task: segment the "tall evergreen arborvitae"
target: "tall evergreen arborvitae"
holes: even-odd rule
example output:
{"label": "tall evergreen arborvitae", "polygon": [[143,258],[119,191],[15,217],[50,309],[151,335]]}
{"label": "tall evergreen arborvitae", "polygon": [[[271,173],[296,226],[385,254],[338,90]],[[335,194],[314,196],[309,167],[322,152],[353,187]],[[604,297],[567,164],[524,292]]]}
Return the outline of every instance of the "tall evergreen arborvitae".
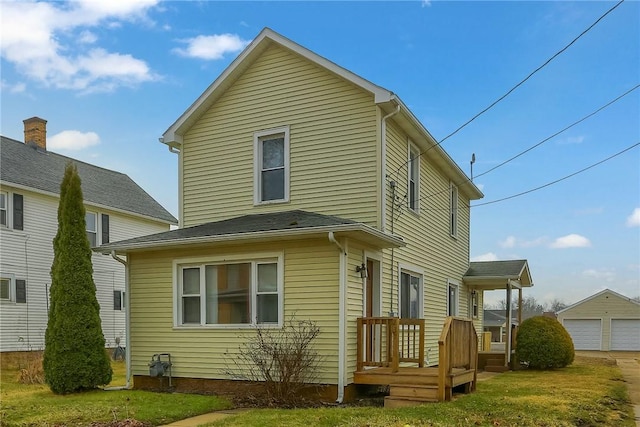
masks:
{"label": "tall evergreen arborvitae", "polygon": [[61,185],[60,200],[58,210],[58,230],[53,242],[54,258],[51,271],[50,308],[45,338],[44,360],[43,364],[46,382],[54,393],[59,394],[71,393],[95,388],[110,383],[112,376],[112,371],[109,358],[105,350],[105,341],[102,329],[95,284],[93,280],[92,254],[86,232],[85,211],[80,178],[74,165],[69,162]]}

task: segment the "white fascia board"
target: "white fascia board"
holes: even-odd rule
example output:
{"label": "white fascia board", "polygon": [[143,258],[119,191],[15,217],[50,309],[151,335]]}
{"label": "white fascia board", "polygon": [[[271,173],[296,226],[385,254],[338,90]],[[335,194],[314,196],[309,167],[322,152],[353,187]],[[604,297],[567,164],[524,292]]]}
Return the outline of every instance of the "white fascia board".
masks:
{"label": "white fascia board", "polygon": [[165,132],[162,137],[162,143],[169,145],[175,143],[179,145],[182,141],[179,137],[185,132],[185,127],[198,113],[200,109],[209,105],[208,100],[219,90],[223,87],[226,80],[242,69],[241,64],[258,54],[271,43],[276,43],[288,49],[310,61],[332,72],[346,80],[373,94],[376,103],[387,102],[393,98],[393,93],[361,77],[296,43],[268,28],[264,28],[258,35],[231,63],[218,77],[196,100]]}
{"label": "white fascia board", "polygon": [[[122,209],[98,203],[92,202],[87,200],[83,200],[83,205],[93,207],[107,211],[115,212],[138,218],[141,218],[159,223],[170,225],[177,225],[177,222],[170,221]],[[39,189],[19,184],[9,182],[2,180],[0,182],[0,186],[14,188],[19,190],[28,191],[37,194],[52,197],[60,200],[60,194]]]}
{"label": "white fascia board", "polygon": [[407,245],[402,238],[392,235],[386,234],[364,224],[344,224],[334,226],[312,227],[290,230],[275,230],[247,233],[240,233],[210,236],[204,236],[171,240],[164,240],[117,245],[119,244],[110,244],[105,248],[98,247],[94,249],[96,252],[109,253],[115,250],[118,253],[123,253],[129,251],[147,249],[170,248],[180,246],[196,245],[213,243],[238,242],[242,242],[274,238],[284,239],[289,238],[302,238],[309,235],[314,235],[323,236],[329,232],[340,233],[348,233],[359,232],[373,236],[377,240],[386,243],[386,247],[402,247]]}

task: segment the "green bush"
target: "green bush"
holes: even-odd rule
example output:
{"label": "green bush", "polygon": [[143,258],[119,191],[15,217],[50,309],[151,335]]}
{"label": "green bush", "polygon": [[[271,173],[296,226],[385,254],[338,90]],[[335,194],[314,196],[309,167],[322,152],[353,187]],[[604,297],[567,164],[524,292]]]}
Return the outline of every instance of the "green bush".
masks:
{"label": "green bush", "polygon": [[572,339],[566,330],[556,319],[540,316],[536,316],[523,321],[517,333],[516,358],[522,363],[531,368],[538,369],[550,369],[566,367],[573,362],[575,353]]}
{"label": "green bush", "polygon": [[54,258],[51,270],[50,307],[47,328],[45,334],[45,345],[43,361],[44,379],[54,393],[59,394],[71,393],[95,388],[110,383],[112,376],[112,371],[109,358],[105,350],[105,341],[102,330],[95,284],[93,280],[92,254],[86,233],[85,212],[80,179],[75,166],[68,164],[61,186],[60,201],[58,211],[58,231],[53,242]]}

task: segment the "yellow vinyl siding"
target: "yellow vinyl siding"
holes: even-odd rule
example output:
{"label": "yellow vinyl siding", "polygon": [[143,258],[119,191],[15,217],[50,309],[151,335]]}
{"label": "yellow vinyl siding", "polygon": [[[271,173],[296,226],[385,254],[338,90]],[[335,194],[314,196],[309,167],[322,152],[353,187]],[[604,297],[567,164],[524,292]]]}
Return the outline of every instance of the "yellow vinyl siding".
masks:
{"label": "yellow vinyl siding", "polygon": [[[420,196],[419,215],[408,209],[407,182],[408,137],[392,119],[387,124],[387,175],[397,183],[397,200],[401,201],[402,207],[392,209],[390,191],[387,200],[387,227],[390,232],[393,220],[393,233],[402,236],[407,245],[394,251],[393,289],[393,310],[397,311],[398,264],[404,264],[420,267],[419,273],[423,273],[423,310],[426,321],[426,348],[431,350],[429,354],[429,363],[437,363],[438,349],[437,343],[447,312],[448,279],[452,279],[459,284],[458,312],[460,316],[468,316],[469,290],[461,280],[468,267],[469,211],[469,200],[459,191],[459,198],[458,225],[457,237],[452,237],[449,232],[449,194],[450,178],[431,161],[429,151],[420,156]],[[384,284],[391,282],[390,260],[390,251],[385,251],[385,259]],[[389,305],[390,293],[384,292],[385,308]],[[422,153],[426,147],[418,146]],[[392,211],[396,216],[392,220]]]}
{"label": "yellow vinyl siding", "polygon": [[[379,160],[376,127],[376,108],[371,95],[322,68],[281,47],[271,46],[259,57],[191,128],[185,135],[182,150],[184,166],[183,181],[183,227],[247,214],[299,209],[345,217],[376,226],[378,221],[377,209]],[[289,125],[290,133],[290,202],[254,206],[254,132]]]}
{"label": "yellow vinyl siding", "polygon": [[173,375],[181,377],[224,379],[225,353],[234,354],[247,337],[255,335],[255,328],[173,328],[174,304],[173,261],[177,258],[230,256],[261,252],[270,253],[283,250],[284,276],[284,317],[285,321],[295,314],[297,319],[309,319],[315,321],[322,331],[316,343],[316,349],[324,357],[319,382],[337,384],[338,318],[339,253],[335,246],[324,240],[308,240],[275,245],[271,243],[229,246],[206,249],[191,249],[136,253],[130,254],[131,305],[132,367],[134,375],[148,375],[148,362],[154,353],[172,353]]}

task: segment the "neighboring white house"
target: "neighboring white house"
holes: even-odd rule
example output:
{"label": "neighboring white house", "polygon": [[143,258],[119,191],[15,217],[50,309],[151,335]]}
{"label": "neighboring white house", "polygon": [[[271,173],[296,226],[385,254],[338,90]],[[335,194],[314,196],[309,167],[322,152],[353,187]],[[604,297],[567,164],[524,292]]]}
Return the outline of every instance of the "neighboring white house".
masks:
{"label": "neighboring white house", "polygon": [[558,312],[557,317],[571,335],[576,350],[625,351],[640,351],[640,303],[609,289],[605,289]]}
{"label": "neighboring white house", "polygon": [[[0,352],[43,349],[49,301],[50,270],[53,259],[53,239],[57,231],[57,216],[60,186],[66,164],[73,161],[76,165],[81,179],[86,212],[87,232],[92,247],[105,243],[169,230],[171,224],[178,223],[173,216],[125,174],[102,168],[51,152],[46,150],[46,121],[36,117],[25,120],[25,143],[0,136]],[[115,347],[117,338],[125,346],[125,270],[122,264],[109,256],[93,254],[94,277],[103,329],[107,347]]]}

